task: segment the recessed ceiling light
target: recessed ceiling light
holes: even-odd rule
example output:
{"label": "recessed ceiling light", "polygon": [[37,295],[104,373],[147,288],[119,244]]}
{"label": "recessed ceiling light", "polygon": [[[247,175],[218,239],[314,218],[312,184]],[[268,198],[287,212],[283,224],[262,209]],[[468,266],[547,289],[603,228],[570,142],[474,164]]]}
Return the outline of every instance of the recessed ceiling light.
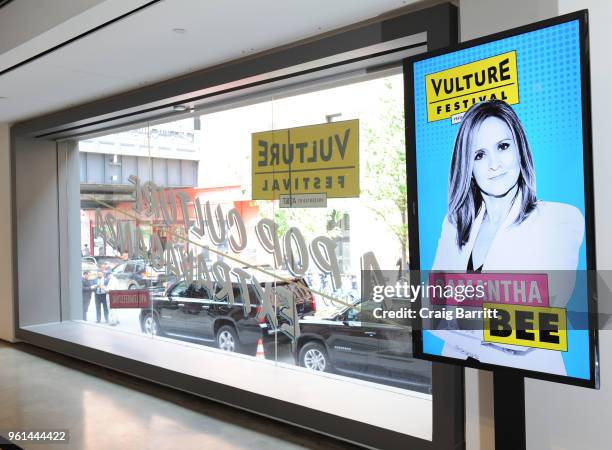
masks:
{"label": "recessed ceiling light", "polygon": [[178,34],[184,34],[188,31],[186,29],[182,28],[173,28],[173,30],[172,31]]}
{"label": "recessed ceiling light", "polygon": [[173,108],[176,111],[185,111],[187,110],[187,106],[183,105],[174,105]]}

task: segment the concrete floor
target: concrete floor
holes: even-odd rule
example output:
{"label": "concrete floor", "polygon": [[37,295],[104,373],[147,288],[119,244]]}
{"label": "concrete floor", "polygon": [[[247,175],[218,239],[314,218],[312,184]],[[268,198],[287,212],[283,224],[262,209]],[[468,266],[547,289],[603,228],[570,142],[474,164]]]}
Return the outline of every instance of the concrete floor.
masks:
{"label": "concrete floor", "polygon": [[173,449],[236,450],[242,449],[299,450],[303,449],[322,450],[354,450],[354,446],[213,402],[50,352],[25,344],[9,344],[0,342],[0,430],[21,429],[69,429],[70,444],[43,445],[39,444],[19,444],[26,449],[38,449],[51,448],[63,450],[72,449]]}

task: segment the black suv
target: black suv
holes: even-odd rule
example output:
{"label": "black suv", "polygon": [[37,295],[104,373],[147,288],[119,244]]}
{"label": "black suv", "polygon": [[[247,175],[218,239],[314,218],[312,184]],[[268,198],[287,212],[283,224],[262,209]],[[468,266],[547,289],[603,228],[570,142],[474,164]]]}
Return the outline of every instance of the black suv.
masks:
{"label": "black suv", "polygon": [[369,300],[363,300],[350,307],[343,308],[322,318],[310,317],[300,320],[300,333],[296,347],[296,361],[299,365],[313,370],[330,372],[427,393],[431,393],[431,363],[412,357],[412,330],[409,324],[409,319],[384,319],[375,317],[381,315],[380,310],[374,314],[375,309],[396,309],[408,306],[405,301],[387,301],[379,303]]}
{"label": "black suv", "polygon": [[[227,298],[219,300],[205,288],[179,281],[168,288],[164,295],[152,297],[152,307],[141,310],[140,321],[142,331],[149,334],[163,335],[168,337],[200,343],[207,343],[227,351],[256,355],[258,341],[262,336],[260,324],[268,320],[260,313],[262,306],[254,288],[248,285],[250,312],[245,315],[243,300],[239,283],[233,283],[234,303],[230,305]],[[288,288],[292,295],[296,305],[298,319],[316,311],[314,299],[304,280],[295,278],[273,284],[275,292],[277,287],[282,286]],[[276,295],[278,325],[288,321],[287,306],[280,301],[280,295]],[[261,286],[265,285],[265,281],[260,281]]]}

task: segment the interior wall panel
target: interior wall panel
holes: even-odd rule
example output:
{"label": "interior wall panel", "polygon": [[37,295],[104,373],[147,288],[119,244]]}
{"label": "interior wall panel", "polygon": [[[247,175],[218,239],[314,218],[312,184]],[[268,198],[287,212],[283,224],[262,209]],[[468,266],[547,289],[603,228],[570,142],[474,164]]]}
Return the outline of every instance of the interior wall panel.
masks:
{"label": "interior wall panel", "polygon": [[16,221],[19,283],[18,281],[19,303],[18,315],[20,327],[40,323],[60,321],[60,291],[59,260],[60,249],[59,242],[58,211],[57,159],[56,142],[17,137],[15,141],[15,196],[17,207]]}

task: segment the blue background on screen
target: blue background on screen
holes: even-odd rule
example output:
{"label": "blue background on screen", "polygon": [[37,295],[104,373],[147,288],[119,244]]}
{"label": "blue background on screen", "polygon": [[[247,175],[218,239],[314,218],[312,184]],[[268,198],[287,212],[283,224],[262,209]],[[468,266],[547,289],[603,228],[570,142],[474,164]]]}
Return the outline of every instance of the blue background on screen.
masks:
{"label": "blue background on screen", "polygon": [[[539,200],[567,203],[575,206],[585,215],[584,188],[579,23],[573,21],[424,60],[414,63],[414,84],[416,152],[419,210],[420,270],[431,270],[443,220],[447,212],[449,169],[453,146],[459,125],[451,125],[451,118],[427,123],[425,87],[425,75],[510,51],[516,50],[519,85],[519,103],[512,106],[523,124],[534,158],[537,186],[537,196]],[[589,379],[588,330],[581,329],[568,332],[568,351],[563,356],[568,376]],[[577,287],[567,306],[570,311],[587,311],[586,288],[578,282]],[[423,332],[423,348],[430,353],[439,355],[442,350],[439,343],[427,342],[434,336]],[[586,247],[584,241],[579,254],[578,269],[586,269]]]}

